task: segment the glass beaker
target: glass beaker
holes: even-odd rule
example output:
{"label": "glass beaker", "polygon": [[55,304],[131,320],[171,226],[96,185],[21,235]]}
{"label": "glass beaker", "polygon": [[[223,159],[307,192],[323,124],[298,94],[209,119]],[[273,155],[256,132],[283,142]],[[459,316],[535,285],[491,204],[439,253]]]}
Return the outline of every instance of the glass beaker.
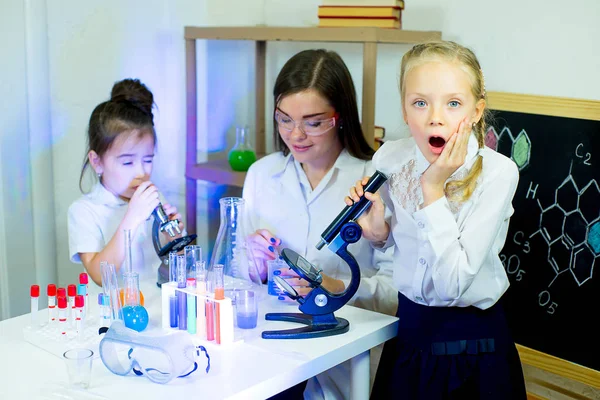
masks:
{"label": "glass beaker", "polygon": [[262,285],[255,262],[251,251],[249,251],[246,238],[248,233],[244,227],[244,209],[245,203],[244,199],[237,197],[227,197],[219,199],[220,207],[220,225],[209,266],[209,280],[214,279],[212,275],[213,267],[218,264],[224,265],[225,287],[225,291],[240,289],[248,289],[255,290]]}
{"label": "glass beaker", "polygon": [[229,153],[228,160],[231,167],[234,171],[247,171],[251,164],[256,161],[256,155],[249,141],[248,134],[250,130],[246,127],[236,127],[236,143]]}

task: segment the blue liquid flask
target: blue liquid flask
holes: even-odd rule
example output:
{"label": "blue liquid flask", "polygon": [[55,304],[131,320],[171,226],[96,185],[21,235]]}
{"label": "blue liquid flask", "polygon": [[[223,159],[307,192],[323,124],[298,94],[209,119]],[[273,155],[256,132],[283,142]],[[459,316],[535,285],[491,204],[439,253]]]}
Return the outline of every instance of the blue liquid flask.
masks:
{"label": "blue liquid flask", "polygon": [[124,306],[122,310],[124,323],[126,327],[141,332],[148,326],[149,318],[148,312],[140,303],[139,280],[139,275],[134,272],[127,272],[123,274],[125,286],[124,291]]}

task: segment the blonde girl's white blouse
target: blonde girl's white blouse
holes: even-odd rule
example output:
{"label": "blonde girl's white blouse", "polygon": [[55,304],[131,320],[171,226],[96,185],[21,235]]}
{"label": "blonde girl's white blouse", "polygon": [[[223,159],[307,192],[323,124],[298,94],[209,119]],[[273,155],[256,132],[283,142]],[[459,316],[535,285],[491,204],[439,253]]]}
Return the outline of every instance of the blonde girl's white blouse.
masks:
{"label": "blonde girl's white blouse", "polygon": [[517,168],[513,161],[489,148],[478,149],[476,138],[472,135],[469,141],[466,161],[447,181],[460,179],[466,175],[479,154],[483,157],[483,169],[474,192],[466,202],[451,202],[445,196],[425,207],[421,207],[423,197],[419,178],[429,165],[412,138],[386,142],[376,153],[373,159],[374,168],[388,174],[388,182],[379,190],[389,210],[390,236],[385,247],[395,244],[393,280],[396,288],[408,298],[417,303],[429,306],[474,306],[484,310],[496,303],[510,285],[499,255],[506,239],[510,218],[514,211],[511,203],[516,189],[519,177]]}

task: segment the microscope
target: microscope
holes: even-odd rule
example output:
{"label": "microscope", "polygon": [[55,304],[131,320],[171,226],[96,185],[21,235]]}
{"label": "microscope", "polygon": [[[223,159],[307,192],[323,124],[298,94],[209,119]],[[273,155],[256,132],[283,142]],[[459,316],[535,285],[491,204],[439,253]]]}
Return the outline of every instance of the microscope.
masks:
{"label": "microscope", "polygon": [[[281,251],[281,256],[291,269],[308,282],[312,290],[304,297],[300,296],[287,281],[279,276],[274,277],[274,281],[286,295],[300,304],[299,309],[302,313],[266,313],[266,320],[294,322],[306,325],[300,328],[276,331],[264,331],[261,336],[265,339],[298,339],[330,336],[344,333],[349,330],[349,323],[347,319],[335,317],[333,312],[345,305],[354,295],[358,289],[360,282],[360,269],[353,255],[347,250],[347,246],[358,241],[362,234],[362,230],[356,221],[361,214],[368,209],[372,203],[363,196],[354,205],[346,206],[324,231],[316,248],[320,251],[325,245],[349,265],[351,272],[351,280],[344,292],[337,294],[331,293],[321,286],[322,282],[321,270],[291,249],[286,248]],[[382,172],[376,171],[364,187],[365,192],[375,193],[388,178]]]}
{"label": "microscope", "polygon": [[168,256],[170,252],[179,252],[196,239],[197,235],[193,234],[172,240],[162,247],[160,237],[161,232],[166,232],[171,239],[182,233],[179,227],[179,220],[170,220],[164,210],[161,203],[151,212],[154,219],[152,231],[152,239],[155,250],[161,261],[158,271],[157,286],[161,287],[162,283],[170,281],[169,268],[169,258]]}

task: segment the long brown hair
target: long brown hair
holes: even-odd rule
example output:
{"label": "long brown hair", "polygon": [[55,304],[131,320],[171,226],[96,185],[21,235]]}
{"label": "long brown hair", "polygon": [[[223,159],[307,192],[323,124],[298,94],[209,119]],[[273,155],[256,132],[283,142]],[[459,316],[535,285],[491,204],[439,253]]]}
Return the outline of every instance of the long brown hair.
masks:
{"label": "long brown hair", "polygon": [[92,150],[101,158],[110,148],[119,135],[127,133],[134,133],[138,135],[152,135],[155,146],[157,140],[154,128],[152,108],[154,104],[153,94],[146,86],[137,79],[125,79],[115,83],[111,91],[111,98],[95,107],[90,117],[87,135],[87,149],[80,175],[79,188],[83,192],[82,185],[83,177],[86,169],[89,165],[88,153]]}
{"label": "long brown hair", "polygon": [[[335,52],[322,49],[306,50],[295,55],[286,62],[276,79],[273,91],[275,110],[280,102],[286,96],[311,89],[316,91],[325,98],[340,116],[339,127],[337,131],[340,142],[347,151],[354,157],[365,160],[370,160],[374,152],[365,139],[361,128],[356,99],[356,93],[352,78],[348,69],[341,57]],[[274,111],[273,115],[274,129],[274,147],[285,155],[289,154],[289,149],[278,133],[278,128]]]}
{"label": "long brown hair", "polygon": [[[476,100],[482,99],[487,103],[483,73],[479,62],[473,51],[452,41],[432,41],[416,45],[403,56],[401,64],[400,77],[400,84],[401,100],[403,105],[405,98],[405,79],[408,72],[413,68],[427,62],[441,60],[458,64],[471,77],[471,91]],[[469,199],[475,189],[478,178],[482,170],[482,156],[478,155],[476,160],[466,177],[461,180],[449,181],[445,188],[446,195],[452,200],[459,201],[465,201]],[[491,118],[489,110],[484,106],[483,114],[480,120],[475,124],[474,129],[479,148],[483,148],[486,129],[486,121]]]}

